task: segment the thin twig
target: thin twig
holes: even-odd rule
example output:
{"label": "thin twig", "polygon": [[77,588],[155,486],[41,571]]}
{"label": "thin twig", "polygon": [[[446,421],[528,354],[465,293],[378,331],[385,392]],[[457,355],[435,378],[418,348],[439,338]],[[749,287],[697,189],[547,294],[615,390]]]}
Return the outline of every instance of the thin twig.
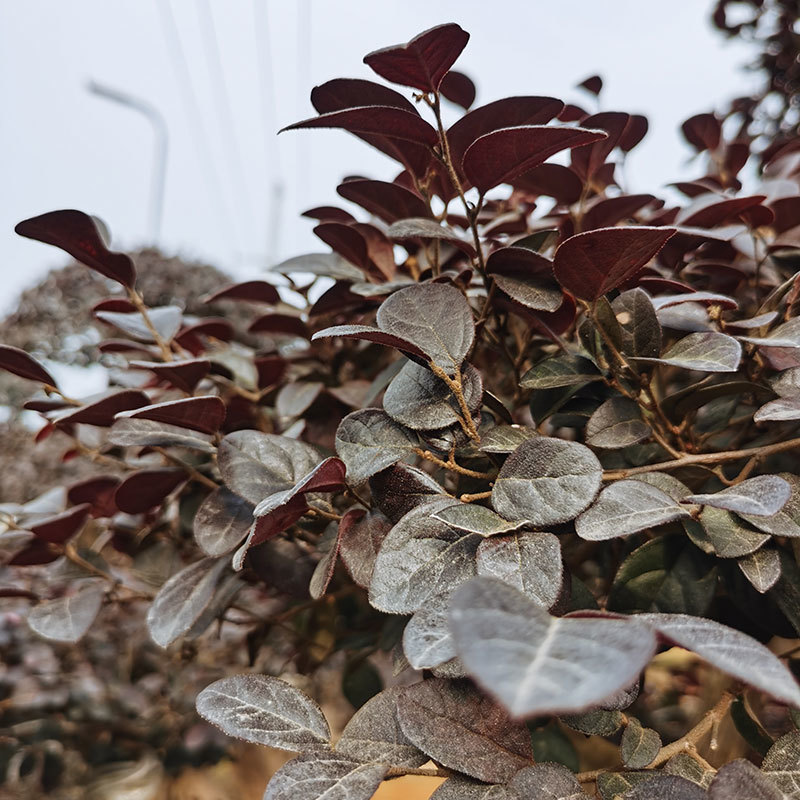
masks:
{"label": "thin twig", "polygon": [[446,462],[441,459],[428,450],[424,450],[421,448],[415,448],[414,452],[421,457],[443,468],[466,476],[484,479],[490,479],[494,477],[494,473],[489,473],[472,470],[457,464],[451,455]]}

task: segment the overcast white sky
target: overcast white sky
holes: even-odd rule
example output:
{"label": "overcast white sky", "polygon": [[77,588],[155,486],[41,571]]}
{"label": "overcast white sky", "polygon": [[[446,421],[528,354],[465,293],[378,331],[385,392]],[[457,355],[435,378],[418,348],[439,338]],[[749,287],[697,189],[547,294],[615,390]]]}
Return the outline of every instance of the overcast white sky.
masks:
{"label": "overcast white sky", "polygon": [[[746,91],[755,79],[740,68],[754,55],[743,43],[726,43],[707,23],[711,0],[673,0],[667,5],[631,0],[493,0],[440,0],[0,0],[0,178],[0,311],[8,311],[20,290],[36,283],[49,268],[64,263],[58,250],[14,236],[13,225],[23,218],[58,208],[77,208],[104,218],[119,249],[147,243],[153,136],[148,122],[139,114],[88,93],[89,78],[148,100],[163,112],[169,129],[169,152],[161,248],[214,263],[237,275],[253,275],[268,261],[325,248],[310,232],[314,224],[298,217],[308,207],[337,202],[336,185],[344,175],[358,173],[391,180],[398,170],[393,162],[342,131],[305,131],[274,135],[278,128],[314,113],[308,98],[311,87],[334,77],[378,78],[361,61],[367,51],[403,41],[434,25],[454,20],[473,35],[457,66],[476,80],[479,105],[512,94],[547,94],[593,107],[589,97],[573,87],[590,74],[599,73],[606,80],[600,108],[645,113],[651,130],[628,163],[630,189],[655,192],[685,172],[690,152],[677,131],[682,120]],[[271,235],[275,183],[284,184],[276,237]],[[191,77],[191,95],[181,78],[181,51]],[[224,95],[212,42],[216,41],[221,58]],[[179,52],[170,33],[173,19],[183,49]]]}

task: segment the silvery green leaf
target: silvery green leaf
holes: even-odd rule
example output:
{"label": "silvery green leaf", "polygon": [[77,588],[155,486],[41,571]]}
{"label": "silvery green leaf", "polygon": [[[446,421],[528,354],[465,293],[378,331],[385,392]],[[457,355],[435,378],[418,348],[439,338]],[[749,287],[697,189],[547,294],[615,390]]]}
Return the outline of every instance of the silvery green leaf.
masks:
{"label": "silvery green leaf", "polygon": [[617,449],[627,447],[649,438],[652,433],[650,427],[642,418],[638,404],[628,398],[622,397],[612,397],[599,406],[589,419],[586,429],[586,441],[590,446],[609,449]]}
{"label": "silvery green leaf", "polygon": [[441,679],[430,679],[405,688],[397,697],[398,717],[404,734],[420,749],[437,762],[449,768],[486,782],[500,783],[511,779],[518,770],[533,763],[533,757],[530,736],[524,723],[512,721],[504,710],[465,681],[452,681]]}
{"label": "silvery green leaf", "polygon": [[579,443],[548,437],[536,437],[523,443],[508,458],[499,473],[492,491],[492,505],[499,514],[507,519],[526,520],[537,526],[548,526],[571,520],[591,504],[600,486],[602,475],[602,467],[593,452]]}
{"label": "silvery green leaf", "polygon": [[721,558],[735,558],[753,553],[769,540],[769,535],[760,532],[752,528],[742,521],[734,513],[710,506],[705,506],[699,516],[699,520],[713,548],[714,553]]}
{"label": "silvery green leaf", "polygon": [[415,284],[393,294],[379,307],[376,317],[377,326],[384,332],[410,342],[426,355],[429,360],[451,376],[457,373],[470,350],[474,339],[474,324],[472,312],[463,294],[455,287],[443,284]]}
{"label": "silvery green leaf", "polygon": [[351,413],[342,420],[337,430],[335,444],[337,454],[347,466],[347,480],[352,486],[357,486],[375,474],[400,461],[412,458],[419,443],[416,434],[393,421],[383,410],[368,408]]}
{"label": "silvery green leaf", "polygon": [[[147,343],[151,343],[155,341],[151,330],[139,312],[96,311],[95,316],[105,322],[119,329],[135,340]],[[149,309],[148,316],[152,325],[165,342],[170,342],[180,328],[183,317],[182,309],[178,306],[163,306]]]}
{"label": "silvery green leaf", "polygon": [[794,367],[781,372],[778,376],[772,383],[772,388],[779,397],[786,398],[793,398],[800,397],[800,367]]}
{"label": "silvery green leaf", "polygon": [[205,554],[211,556],[221,556],[233,550],[246,535],[253,522],[253,506],[223,486],[209,494],[201,504],[195,515],[193,527],[194,536],[198,545]]}
{"label": "silvery green leaf", "polygon": [[740,516],[758,529],[776,536],[795,537],[800,537],[800,477],[791,473],[779,473],[778,477],[786,481],[791,489],[791,494],[788,500],[776,514],[768,516],[754,515],[741,512]]}
{"label": "silvery green leaf", "polygon": [[741,357],[741,344],[734,338],[725,334],[713,332],[697,332],[692,333],[680,340],[659,358],[638,358],[638,360],[665,364],[698,371],[717,372],[735,372],[738,368]]}
{"label": "silvery green leaf", "polygon": [[781,564],[778,551],[771,548],[763,548],[753,553],[742,557],[737,560],[738,567],[757,591],[763,594],[773,587],[781,577]]}
{"label": "silvery green leaf", "polygon": [[761,767],[762,771],[775,782],[779,789],[783,792],[785,800],[800,800],[800,732],[793,731],[778,739],[767,753]]}
{"label": "silvery green leaf", "polygon": [[533,428],[508,425],[497,425],[482,436],[479,448],[482,452],[504,454],[513,452],[523,442],[540,434]]}
{"label": "silvery green leaf", "polygon": [[230,490],[249,502],[255,504],[259,503],[267,496],[293,487],[297,481],[313,469],[321,460],[319,453],[312,447],[302,442],[284,437],[252,430],[240,430],[226,435],[219,446],[217,461],[223,481]]}
{"label": "silvery green leaf", "polygon": [[567,354],[547,358],[534,366],[523,375],[520,384],[523,388],[536,389],[548,389],[572,386],[602,379],[602,375],[593,362],[582,356]]}
{"label": "silvery green leaf", "polygon": [[[431,430],[444,428],[457,423],[462,415],[457,400],[445,383],[428,369],[409,360],[388,386],[383,399],[383,405],[387,414],[397,422],[415,430]],[[480,372],[468,364],[462,375],[462,386],[466,403],[473,414],[480,409],[482,395],[482,383]]]}
{"label": "silvery green leaf", "polygon": [[480,782],[458,775],[453,775],[440,785],[428,800],[519,800],[519,796],[504,784],[488,784]]}
{"label": "silvery green leaf", "polygon": [[771,347],[794,348],[800,348],[800,318],[795,317],[780,325],[774,329],[765,337],[758,337],[738,336],[739,339],[748,343]]}
{"label": "silvery green leaf", "polygon": [[527,531],[494,537],[480,543],[477,550],[477,575],[496,578],[515,587],[543,608],[549,609],[556,603],[561,592],[563,581],[563,569],[560,540],[552,533]]}
{"label": "silvery green leaf", "polygon": [[340,280],[352,282],[363,281],[365,276],[362,271],[336,253],[315,253],[296,256],[271,267],[272,271],[285,275],[293,273],[308,273],[320,276],[330,277],[335,280]]}
{"label": "silvery green leaf", "polygon": [[476,574],[475,555],[478,544],[482,539],[480,535],[467,533],[433,517],[436,512],[459,502],[451,498],[445,498],[420,505],[408,512],[391,530],[384,540],[378,553],[370,586],[369,599],[374,608],[394,614],[412,613],[422,606],[432,594],[448,590]]}
{"label": "silvery green leaf", "polygon": [[583,539],[594,541],[600,541],[628,535],[684,517],[689,517],[689,512],[664,492],[652,485],[638,480],[627,479],[614,482],[602,490],[595,503],[575,520],[576,533]]}
{"label": "silvery green leaf", "polygon": [[264,800],[320,800],[324,798],[339,798],[349,800],[369,800],[377,790],[389,768],[387,764],[362,764],[330,752],[315,752],[299,756],[288,762],[277,771],[270,780],[264,795]]}
{"label": "silvery green leaf", "polygon": [[419,767],[428,760],[428,756],[411,743],[402,731],[397,716],[397,695],[402,691],[400,687],[391,687],[374,696],[355,713],[345,727],[335,747],[336,752],[360,762],[371,762],[411,768]]}
{"label": "silvery green leaf", "polygon": [[796,397],[782,397],[767,403],[759,408],[753,416],[754,422],[778,421],[779,422],[800,419],[800,398]]}
{"label": "silvery green leaf", "polygon": [[446,523],[452,527],[467,533],[476,533],[484,537],[488,537],[517,530],[522,527],[524,523],[510,522],[489,509],[475,504],[460,503],[448,506],[435,513],[433,517]]}
{"label": "silvery green leaf", "polygon": [[703,767],[697,760],[687,753],[678,753],[665,764],[664,771],[668,774],[680,776],[695,783],[704,788],[708,788],[716,773]]}
{"label": "silvery green leaf", "polygon": [[595,709],[582,714],[565,716],[561,717],[562,721],[571,728],[587,735],[611,736],[621,728],[625,720],[625,716],[618,710]]}
{"label": "silvery green leaf", "polygon": [[296,752],[320,752],[330,748],[330,729],[322,711],[315,701],[286,682],[270,676],[257,674],[240,674],[216,681],[201,691],[196,700],[197,711],[204,719],[220,728],[227,735],[250,742]]}
{"label": "silvery green leaf", "polygon": [[276,396],[275,403],[275,409],[280,417],[292,418],[300,415],[312,405],[324,387],[321,382],[296,382],[283,385]]}
{"label": "silvery green leaf", "polygon": [[785,795],[769,777],[748,760],[741,758],[725,764],[721,767],[710,785],[708,794],[709,800],[729,800],[729,798],[748,798],[748,800],[785,800]]}
{"label": "silvery green leaf", "polygon": [[418,609],[410,619],[403,632],[403,649],[410,666],[417,670],[430,669],[441,665],[456,657],[456,651],[449,628],[449,606],[452,592],[445,592],[428,598],[423,606]]}
{"label": "silvery green leaf", "polygon": [[641,614],[638,618],[653,626],[659,634],[681,647],[690,650],[733,677],[760,690],[785,703],[800,707],[800,687],[787,667],[766,647],[742,632],[708,619],[681,614]]}
{"label": "silvery green leaf", "polygon": [[566,767],[560,764],[552,763],[539,763],[532,766],[523,768],[508,783],[508,788],[516,792],[515,796],[521,800],[585,800],[586,796],[581,787],[575,775]]}
{"label": "silvery green leaf", "polygon": [[655,638],[651,630],[636,619],[586,618],[555,618],[513,587],[495,579],[476,577],[457,589],[451,607],[451,628],[459,655],[470,675],[495,697],[516,717],[555,713],[577,713],[599,703],[637,678],[655,652]]}
{"label": "silvery green leaf", "polygon": [[687,497],[691,492],[687,486],[669,473],[656,471],[652,472],[648,472],[637,475],[635,479],[640,482],[646,483],[660,490],[677,502]]}
{"label": "silvery green leaf", "polygon": [[612,777],[625,777],[631,782],[635,781],[632,788],[622,794],[603,794],[603,799],[622,798],[626,800],[709,800],[706,791],[695,783],[678,775],[660,774],[649,771],[640,773],[628,773],[624,776],[616,774]]}
{"label": "silvery green leaf", "polygon": [[644,290],[635,288],[621,293],[610,305],[619,324],[622,337],[622,352],[630,356],[655,357],[660,356],[662,336],[661,327],[654,307],[654,303]]}
{"label": "silvery green leaf", "polygon": [[148,447],[182,447],[212,454],[215,450],[211,436],[198,432],[148,419],[120,418],[115,421],[108,434],[108,441],[113,444],[125,447],[129,446]]}
{"label": "silvery green leaf", "polygon": [[626,726],[621,739],[620,748],[621,757],[625,766],[631,769],[641,769],[647,767],[658,754],[662,746],[661,738],[655,730],[643,727],[637,718],[631,718]]}
{"label": "silvery green leaf", "polygon": [[776,514],[787,502],[791,495],[791,487],[787,481],[777,475],[762,475],[751,478],[712,494],[698,494],[687,497],[686,502],[711,506],[742,514],[746,514],[764,517]]}
{"label": "silvery green leaf", "polygon": [[147,627],[154,642],[165,648],[190,629],[212,599],[219,579],[227,564],[227,560],[222,558],[205,558],[186,567],[175,574],[163,585],[153,600],[147,612]]}
{"label": "silvery green leaf", "polygon": [[37,604],[29,612],[27,618],[28,625],[35,633],[52,640],[67,642],[76,642],[88,631],[101,609],[105,592],[105,582],[91,579],[81,583],[76,592],[72,594]]}
{"label": "silvery green leaf", "polygon": [[549,312],[556,311],[562,304],[564,296],[560,286],[553,279],[549,280],[543,276],[532,276],[493,274],[492,278],[500,289],[520,304],[531,309]]}

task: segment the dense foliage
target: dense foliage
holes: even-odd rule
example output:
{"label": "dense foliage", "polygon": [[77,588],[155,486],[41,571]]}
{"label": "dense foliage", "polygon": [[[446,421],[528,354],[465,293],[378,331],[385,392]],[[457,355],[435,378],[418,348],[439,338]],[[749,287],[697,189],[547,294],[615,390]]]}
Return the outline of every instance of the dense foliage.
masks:
{"label": "dense foliage", "polygon": [[[621,112],[590,113],[551,97],[510,97],[473,110],[474,85],[451,68],[470,36],[449,23],[364,58],[378,76],[412,90],[412,98],[371,80],[334,79],[312,90],[316,115],[289,128],[341,127],[387,154],[403,169],[392,183],[353,176],[337,187],[341,197],[369,214],[368,223],[336,206],[307,211],[329,251],[289,259],[265,279],[221,288],[210,300],[257,306],[246,333],[262,337],[254,348],[227,319],[186,320],[179,306],[146,307],[129,257],[110,250],[96,221],[78,211],[55,211],[18,224],[17,233],[60,247],[125,290],[94,307],[94,317],[115,335],[98,346],[127,360],[104,396],[79,401],[63,395],[46,369],[21,349],[0,346],[0,366],[45,387],[26,405],[47,419],[38,439],[57,429],[73,438],[71,453],[98,461],[99,474],[21,506],[3,506],[6,594],[31,601],[26,623],[44,638],[65,642],[130,631],[145,620],[151,640],[176,654],[173,692],[196,697],[198,714],[234,737],[299,753],[275,775],[264,797],[309,800],[325,795],[367,800],[387,778],[418,772],[445,777],[434,798],[800,797],[800,686],[793,674],[800,668],[800,475],[795,467],[800,416],[800,169],[795,140],[760,157],[758,190],[744,193],[738,176],[750,159],[753,137],[726,141],[715,115],[698,115],[682,126],[705,174],[679,185],[681,204],[625,191],[618,166],[648,131],[644,117]],[[338,738],[299,678],[338,658],[344,662],[344,691],[357,710]],[[678,646],[702,659],[663,686],[653,668]],[[720,750],[717,731],[733,720],[739,744]],[[390,651],[395,673],[386,689],[376,664]],[[445,129],[443,102],[466,111]],[[705,693],[705,705],[689,714],[684,699]],[[291,295],[306,302],[300,311],[282,301]]]}

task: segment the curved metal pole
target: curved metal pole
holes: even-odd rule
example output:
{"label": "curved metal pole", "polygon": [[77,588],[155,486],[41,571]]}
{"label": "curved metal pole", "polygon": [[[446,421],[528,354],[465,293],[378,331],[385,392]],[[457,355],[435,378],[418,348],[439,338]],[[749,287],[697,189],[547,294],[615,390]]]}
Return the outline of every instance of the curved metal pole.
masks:
{"label": "curved metal pole", "polygon": [[157,108],[148,102],[120,90],[104,85],[92,80],[88,84],[89,91],[98,96],[125,106],[141,113],[151,122],[155,136],[151,182],[149,224],[149,236],[155,245],[159,240],[163,213],[168,145],[168,131],[165,118]]}

